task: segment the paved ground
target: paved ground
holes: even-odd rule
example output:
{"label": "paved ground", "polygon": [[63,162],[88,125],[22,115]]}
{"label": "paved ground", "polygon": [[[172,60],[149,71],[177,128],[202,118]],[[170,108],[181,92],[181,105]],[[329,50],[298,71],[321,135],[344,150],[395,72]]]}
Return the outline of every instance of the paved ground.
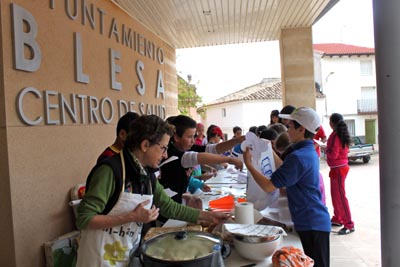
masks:
{"label": "paved ground", "polygon": [[[331,238],[331,267],[362,267],[381,266],[380,239],[380,215],[379,192],[379,156],[375,153],[368,164],[363,164],[361,160],[356,162],[350,163],[350,170],[346,182],[346,192],[355,225],[355,232],[348,235],[342,236],[332,233]],[[333,212],[330,195],[329,168],[324,159],[321,159],[321,171],[323,175],[326,192],[327,205],[330,213]],[[340,228],[334,226],[333,231],[338,231]]]}

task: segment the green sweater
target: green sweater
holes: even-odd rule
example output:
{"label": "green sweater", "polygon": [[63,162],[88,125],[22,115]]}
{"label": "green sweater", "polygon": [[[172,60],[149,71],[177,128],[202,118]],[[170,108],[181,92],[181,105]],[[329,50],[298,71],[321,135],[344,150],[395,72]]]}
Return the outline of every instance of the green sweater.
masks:
{"label": "green sweater", "polygon": [[[86,193],[78,208],[78,213],[77,224],[80,229],[86,229],[90,220],[96,215],[100,214],[104,209],[108,200],[114,192],[115,188],[115,178],[112,169],[107,165],[102,165],[94,172],[91,180],[89,189]],[[160,214],[167,218],[174,219],[196,223],[200,213],[200,210],[188,207],[180,204],[174,201],[165,193],[162,185],[157,180],[156,189],[154,193],[153,204],[160,209]]]}

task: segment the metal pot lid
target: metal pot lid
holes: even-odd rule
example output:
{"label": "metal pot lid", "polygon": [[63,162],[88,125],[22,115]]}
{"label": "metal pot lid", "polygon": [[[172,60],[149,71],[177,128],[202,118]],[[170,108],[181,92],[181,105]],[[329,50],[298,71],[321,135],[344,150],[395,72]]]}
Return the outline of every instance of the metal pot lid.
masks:
{"label": "metal pot lid", "polygon": [[178,232],[172,232],[159,235],[147,240],[142,247],[142,252],[146,255],[153,258],[169,261],[188,261],[206,257],[213,253],[213,248],[216,243],[222,245],[222,240],[213,235],[198,231],[180,231]]}

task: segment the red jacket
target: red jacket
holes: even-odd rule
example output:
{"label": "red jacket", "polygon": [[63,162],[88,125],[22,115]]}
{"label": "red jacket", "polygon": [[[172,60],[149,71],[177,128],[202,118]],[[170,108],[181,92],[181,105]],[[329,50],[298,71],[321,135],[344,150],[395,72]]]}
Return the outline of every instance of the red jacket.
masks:
{"label": "red jacket", "polygon": [[347,145],[343,148],[339,138],[336,133],[337,132],[332,132],[328,139],[327,144],[326,153],[327,163],[329,167],[333,168],[337,167],[346,166],[348,163],[348,157],[347,159],[349,149]]}

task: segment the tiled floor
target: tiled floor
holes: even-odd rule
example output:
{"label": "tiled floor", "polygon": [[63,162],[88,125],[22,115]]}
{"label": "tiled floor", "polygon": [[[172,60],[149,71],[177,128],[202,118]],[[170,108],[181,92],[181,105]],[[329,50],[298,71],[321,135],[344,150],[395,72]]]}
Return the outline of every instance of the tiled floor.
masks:
{"label": "tiled floor", "polygon": [[[361,161],[350,164],[350,170],[346,180],[346,192],[355,225],[355,232],[348,235],[342,236],[332,233],[331,238],[331,267],[361,267],[381,266],[380,239],[379,175],[379,159],[378,155],[374,155],[369,163],[365,164]],[[325,160],[321,159],[321,170],[324,180],[328,208],[331,214],[333,210],[331,204],[329,180],[329,169],[326,164]],[[338,231],[341,227],[333,227],[333,231]]]}

